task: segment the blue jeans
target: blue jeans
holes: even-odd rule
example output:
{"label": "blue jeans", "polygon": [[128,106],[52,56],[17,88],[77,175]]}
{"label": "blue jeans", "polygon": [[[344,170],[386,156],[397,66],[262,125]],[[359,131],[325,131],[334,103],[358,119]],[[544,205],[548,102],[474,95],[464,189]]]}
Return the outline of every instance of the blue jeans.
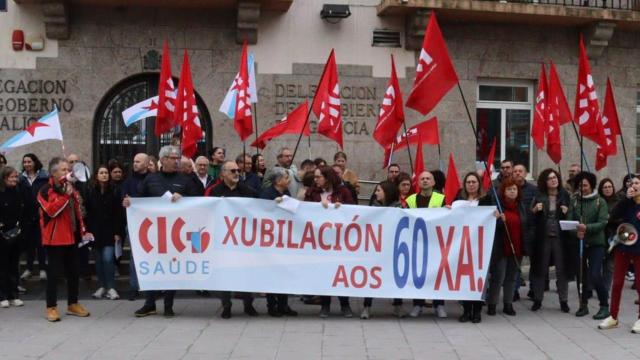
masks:
{"label": "blue jeans", "polygon": [[98,286],[106,289],[107,290],[115,288],[115,250],[114,246],[107,246],[100,248],[96,248],[96,260],[95,258],[98,283]]}
{"label": "blue jeans", "polygon": [[130,255],[129,270],[130,277],[129,280],[130,290],[133,291],[138,291],[139,289],[139,285],[136,271],[135,266],[134,257],[133,259],[133,254]]}
{"label": "blue jeans", "polygon": [[586,304],[588,301],[590,291],[586,289],[595,289],[597,293],[599,301],[601,307],[608,307],[608,291],[606,287],[603,275],[603,265],[605,257],[605,250],[604,246],[593,246],[584,248],[582,268],[584,276],[582,296],[582,303]]}

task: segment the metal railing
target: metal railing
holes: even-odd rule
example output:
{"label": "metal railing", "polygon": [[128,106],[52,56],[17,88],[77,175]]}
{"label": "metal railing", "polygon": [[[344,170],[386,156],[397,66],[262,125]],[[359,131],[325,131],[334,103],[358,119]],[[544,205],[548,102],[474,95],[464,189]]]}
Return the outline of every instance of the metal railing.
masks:
{"label": "metal railing", "polygon": [[606,9],[625,10],[640,11],[640,0],[481,0],[484,1],[491,1],[505,3],[522,3],[535,4],[550,5],[567,6],[578,7],[597,8]]}

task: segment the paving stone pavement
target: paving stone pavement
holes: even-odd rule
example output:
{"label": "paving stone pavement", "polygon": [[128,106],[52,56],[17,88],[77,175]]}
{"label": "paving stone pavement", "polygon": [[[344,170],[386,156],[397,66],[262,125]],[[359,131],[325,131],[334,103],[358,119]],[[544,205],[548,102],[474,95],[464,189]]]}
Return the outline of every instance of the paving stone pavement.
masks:
{"label": "paving stone pavement", "polygon": [[[184,296],[178,298],[175,305],[176,317],[167,319],[160,315],[139,319],[133,318],[133,312],[142,305],[142,300],[131,301],[90,300],[85,295],[81,301],[91,312],[91,317],[85,319],[63,316],[60,323],[48,323],[44,318],[44,301],[39,297],[28,296],[23,308],[0,309],[0,359],[9,359],[297,359],[584,359],[640,359],[640,336],[629,332],[637,316],[637,306],[633,304],[636,295],[627,282],[623,295],[620,328],[601,332],[596,327],[598,322],[589,317],[577,318],[572,314],[561,314],[555,292],[547,292],[541,312],[532,313],[529,309],[532,302],[525,300],[515,303],[516,317],[503,315],[499,305],[497,317],[484,314],[481,324],[461,324],[456,320],[462,311],[456,301],[447,301],[448,319],[437,319],[428,307],[420,318],[396,319],[391,314],[390,299],[375,299],[371,320],[361,320],[357,317],[362,307],[362,299],[350,299],[355,315],[354,319],[346,319],[339,315],[338,303],[334,299],[331,318],[323,320],[317,317],[319,306],[305,305],[296,297],[290,300],[291,306],[301,314],[294,318],[272,318],[266,315],[265,298],[258,298],[255,303],[261,315],[254,319],[243,314],[241,300],[234,300],[233,317],[229,320],[220,319],[221,306],[217,299]],[[571,283],[570,304],[573,313],[577,307],[575,283]],[[597,300],[591,299],[591,315],[596,312]],[[405,311],[410,311],[410,301],[405,301]],[[158,300],[159,314],[163,303]]]}

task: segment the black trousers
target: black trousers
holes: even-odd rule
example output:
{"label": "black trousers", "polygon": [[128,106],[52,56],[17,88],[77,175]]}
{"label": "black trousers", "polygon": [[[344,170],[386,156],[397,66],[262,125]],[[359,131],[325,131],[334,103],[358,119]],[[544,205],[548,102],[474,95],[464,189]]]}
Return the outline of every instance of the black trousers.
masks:
{"label": "black trousers", "polygon": [[[372,305],[372,298],[365,298],[364,301],[364,307],[371,307]],[[392,306],[396,306],[404,304],[403,303],[402,299],[394,298],[392,304]]]}
{"label": "black trousers", "polygon": [[288,305],[288,299],[289,295],[287,294],[272,294],[270,293],[266,295],[267,304],[267,308],[269,309],[273,309],[282,310],[286,309]]}
{"label": "black trousers", "polygon": [[53,307],[57,306],[57,288],[58,278],[63,270],[67,281],[67,289],[68,293],[67,300],[69,305],[78,303],[79,279],[78,249],[75,244],[66,246],[45,246],[47,253],[49,262],[47,278],[47,282],[46,297],[47,307]]}
{"label": "black trousers", "polygon": [[[426,303],[425,299],[414,299],[413,301],[413,305],[415,306],[419,306],[424,307]],[[434,307],[440,305],[444,305],[444,300],[433,300],[432,303]]]}
{"label": "black trousers", "polygon": [[42,246],[41,231],[38,224],[31,224],[25,227],[24,232],[25,236],[23,240],[23,246],[27,256],[27,269],[32,272],[34,271],[34,262],[37,258],[40,270],[46,270],[46,256],[43,245]]}
{"label": "black trousers", "polygon": [[[229,291],[223,291],[218,294],[222,303],[223,307],[231,307],[232,304],[231,299],[231,292]],[[238,294],[241,294],[244,306],[252,305],[253,301],[253,297],[251,293],[243,292],[238,292]]]}
{"label": "black trousers", "polygon": [[[322,296],[321,299],[321,305],[324,306],[330,306],[331,302],[331,297],[329,296]],[[349,301],[349,297],[338,297],[341,307],[350,306]]]}
{"label": "black trousers", "polygon": [[[165,310],[168,309],[172,309],[176,292],[175,290],[168,290],[164,292],[164,306]],[[156,298],[162,291],[145,291],[145,306],[155,307]]]}
{"label": "black trousers", "polygon": [[0,300],[12,300],[17,298],[18,275],[20,252],[20,244],[23,238],[19,238],[9,242],[3,239],[0,239]]}

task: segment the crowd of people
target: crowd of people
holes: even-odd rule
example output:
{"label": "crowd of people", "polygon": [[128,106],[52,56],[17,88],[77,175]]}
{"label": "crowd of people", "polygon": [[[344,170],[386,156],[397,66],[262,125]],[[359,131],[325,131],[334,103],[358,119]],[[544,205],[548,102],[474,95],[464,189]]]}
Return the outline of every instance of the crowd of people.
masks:
{"label": "crowd of people", "polygon": [[[89,181],[79,182],[70,175],[72,167],[81,161],[76,154],[51,159],[46,170],[36,154],[24,154],[20,169],[8,165],[0,154],[0,307],[24,306],[19,297],[28,279],[37,275],[46,283],[46,318],[50,321],[60,321],[57,305],[57,280],[64,273],[67,286],[67,314],[86,318],[90,312],[78,303],[79,278],[90,278],[95,271],[97,283],[93,298],[120,299],[115,283],[115,275],[119,266],[117,254],[127,240],[126,211],[132,197],[159,197],[170,191],[174,202],[185,196],[240,197],[279,201],[286,195],[325,207],[359,203],[363,196],[357,174],[347,167],[347,154],[336,152],[331,165],[322,158],[302,160],[299,168],[293,164],[293,152],[287,147],[280,149],[275,166],[267,166],[262,155],[239,154],[234,160],[228,160],[224,148],[214,147],[207,156],[199,156],[194,161],[181,155],[179,147],[168,145],[161,148],[158,158],[142,153],[135,156],[129,166],[114,160],[96,167]],[[542,311],[545,293],[550,287],[550,267],[554,267],[555,281],[561,312],[568,313],[572,310],[568,301],[569,283],[575,281],[580,296],[575,317],[589,316],[588,302],[595,296],[600,309],[593,316],[601,330],[617,327],[621,295],[625,279],[634,281],[633,289],[640,290],[640,243],[616,245],[611,252],[609,246],[622,223],[640,230],[640,176],[631,173],[625,176],[618,191],[613,180],[606,178],[597,182],[596,176],[573,165],[569,168],[567,181],[563,181],[560,172],[550,168],[541,171],[535,182],[529,180],[525,165],[502,160],[498,174],[488,191],[482,187],[482,173],[468,172],[462,179],[462,188],[454,199],[464,206],[497,205],[495,238],[491,254],[488,281],[482,301],[462,301],[460,322],[481,322],[484,305],[488,316],[495,316],[501,298],[503,314],[516,317],[513,302],[520,300],[520,288],[527,286],[522,271],[524,258],[530,263],[527,296],[532,302],[531,311]],[[446,180],[442,170],[425,171],[417,175],[417,188],[412,185],[412,177],[396,163],[387,167],[387,178],[376,185],[367,206],[407,208],[434,208],[448,206],[443,192]],[[397,317],[418,317],[426,306],[431,306],[438,318],[448,317],[444,300],[412,299],[412,309],[406,315],[402,309],[403,299],[393,299],[391,311]],[[144,304],[134,315],[140,317],[156,314],[156,299],[162,295],[164,316],[173,316],[174,290],[146,291]],[[268,314],[273,317],[296,316],[287,294],[266,294]],[[304,295],[304,303],[320,305],[320,317],[330,316],[331,297]],[[135,300],[139,294],[134,262],[129,262],[129,300]],[[222,306],[221,318],[231,318],[232,296],[231,292],[219,292]],[[252,293],[241,293],[245,314],[257,317]],[[351,299],[338,297],[342,316],[352,317]],[[370,319],[373,299],[365,298],[359,318]],[[574,229],[563,230],[560,224],[564,220],[578,221]],[[23,272],[19,271],[20,257],[25,254],[26,266]],[[640,333],[639,319],[631,330]],[[95,269],[89,267],[89,257],[94,259]],[[208,291],[198,291],[201,296],[210,296]]]}

